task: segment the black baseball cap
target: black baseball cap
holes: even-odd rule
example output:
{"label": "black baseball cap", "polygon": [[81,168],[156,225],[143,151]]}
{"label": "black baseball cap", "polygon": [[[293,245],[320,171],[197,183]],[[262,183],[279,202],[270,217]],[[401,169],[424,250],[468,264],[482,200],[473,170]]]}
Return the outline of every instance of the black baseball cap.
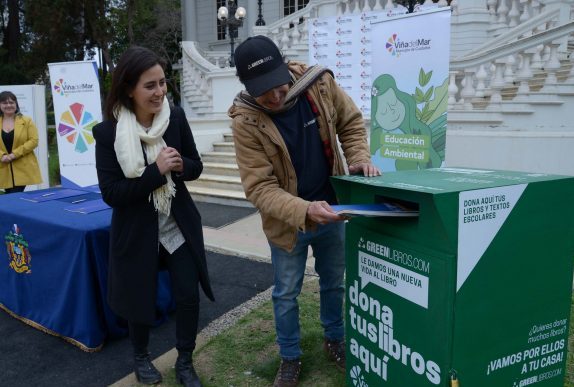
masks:
{"label": "black baseball cap", "polygon": [[272,40],[265,36],[259,35],[260,36],[249,37],[237,47],[234,54],[234,58],[237,72],[240,80],[244,85],[249,94],[254,97],[258,97],[270,90],[281,85],[291,82],[291,76],[279,49]]}

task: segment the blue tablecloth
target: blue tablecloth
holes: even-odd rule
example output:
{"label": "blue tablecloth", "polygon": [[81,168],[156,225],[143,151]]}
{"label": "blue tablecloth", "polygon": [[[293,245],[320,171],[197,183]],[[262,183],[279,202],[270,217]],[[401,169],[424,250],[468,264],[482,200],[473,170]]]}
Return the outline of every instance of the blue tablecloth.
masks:
{"label": "blue tablecloth", "polygon": [[[15,317],[43,331],[61,337],[86,351],[95,351],[101,348],[106,338],[127,335],[127,329],[124,321],[115,316],[106,303],[109,236],[111,208],[86,214],[68,211],[72,208],[102,199],[99,194],[91,192],[67,192],[73,196],[37,202],[26,200],[48,193],[47,197],[62,190],[58,189],[0,195],[0,240],[4,246],[0,251],[0,307]],[[159,324],[173,307],[168,274],[160,272],[157,306]]]}

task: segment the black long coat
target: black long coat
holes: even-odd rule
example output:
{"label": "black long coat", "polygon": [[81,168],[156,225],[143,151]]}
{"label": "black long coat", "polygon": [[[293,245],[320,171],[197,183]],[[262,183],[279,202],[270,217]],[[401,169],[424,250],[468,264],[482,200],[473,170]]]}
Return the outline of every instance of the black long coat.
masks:
{"label": "black long coat", "polygon": [[[160,174],[156,163],[149,164],[140,178],[126,178],[118,162],[114,149],[115,133],[115,122],[105,121],[94,127],[93,132],[96,143],[96,165],[99,184],[103,200],[113,208],[110,237],[110,253],[108,283],[108,301],[113,311],[118,315],[132,322],[151,324],[155,319],[155,306],[157,286],[157,274],[159,267],[159,255],[158,214],[149,198],[153,191],[167,182],[166,177]],[[214,300],[208,275],[200,215],[183,181],[198,179],[203,167],[188,123],[182,108],[172,107],[169,125],[163,137],[167,145],[177,149],[183,158],[184,170],[180,176],[172,172],[171,176],[176,186],[176,196],[172,198],[171,211],[192,253],[189,264],[196,265],[199,271],[199,280],[204,292],[210,299]]]}

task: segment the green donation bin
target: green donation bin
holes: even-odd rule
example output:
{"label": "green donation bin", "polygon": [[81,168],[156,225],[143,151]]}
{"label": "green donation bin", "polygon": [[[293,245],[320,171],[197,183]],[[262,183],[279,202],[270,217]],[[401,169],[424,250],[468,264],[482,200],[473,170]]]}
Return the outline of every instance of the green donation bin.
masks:
{"label": "green donation bin", "polygon": [[381,177],[343,176],[331,179],[341,204],[399,203],[418,210],[419,217],[352,217],[346,228],[346,284],[347,386],[383,386],[406,387],[433,386],[488,387],[563,386],[566,362],[574,260],[574,177],[531,173],[453,168],[384,173]]}

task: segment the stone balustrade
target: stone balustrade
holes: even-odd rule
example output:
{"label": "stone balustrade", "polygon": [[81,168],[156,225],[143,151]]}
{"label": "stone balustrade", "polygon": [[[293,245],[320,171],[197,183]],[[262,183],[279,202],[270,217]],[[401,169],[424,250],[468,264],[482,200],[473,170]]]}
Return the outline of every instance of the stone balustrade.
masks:
{"label": "stone balustrade", "polygon": [[[572,1],[568,0],[558,1],[516,0],[487,0],[488,12],[490,16],[490,24],[489,33],[493,36],[497,36],[515,27],[526,23],[531,29],[521,28],[522,36],[527,36],[547,29],[560,24],[560,22],[568,20],[571,10],[571,5]],[[534,24],[535,23],[527,24],[534,19],[544,20],[544,23]],[[548,17],[547,12],[553,12],[553,17]]]}
{"label": "stone balustrade", "polygon": [[266,26],[255,26],[253,29],[254,35],[264,35],[272,39],[277,46],[287,55],[292,59],[307,60],[308,44],[308,19],[315,17],[316,11],[312,4],[286,17]]}
{"label": "stone balustrade", "polygon": [[558,79],[557,72],[563,67],[571,74],[570,51],[559,51],[564,39],[571,40],[574,33],[574,21],[515,41],[457,59],[452,59],[450,65],[449,96],[449,110],[500,109],[502,102],[528,102],[534,98],[540,100],[543,93],[545,98],[552,98],[558,84],[570,82],[569,77],[564,76]]}
{"label": "stone balustrade", "polygon": [[[570,71],[570,51],[568,44],[574,30],[574,22],[570,21],[573,0],[483,0],[491,23],[488,29],[490,40],[468,52],[461,58],[451,58],[449,85],[449,109],[464,111],[476,109],[499,109],[505,102],[524,103],[531,100],[533,88],[538,99],[541,93],[549,93],[562,83],[573,81],[574,72],[560,76],[560,68]],[[229,51],[204,52],[193,42],[183,42],[183,69],[182,90],[188,113],[193,117],[203,117],[224,112],[216,106],[220,92],[215,90],[217,85],[228,84],[227,90],[228,94],[241,88],[235,77],[235,69],[228,66]],[[266,26],[257,26],[253,28],[254,33],[269,36],[289,59],[308,61],[308,22],[318,14],[319,6],[327,4],[335,7],[338,15],[401,8],[393,0],[324,0],[310,2],[307,7]],[[450,5],[453,12],[452,23],[457,23],[458,0],[451,0]],[[426,0],[423,5],[447,6],[447,0]]]}
{"label": "stone balustrade", "polygon": [[[395,1],[389,0],[341,0],[337,2],[338,14],[340,15],[361,13],[375,11],[393,10],[397,8],[405,8]],[[445,0],[425,0],[422,5],[425,6],[436,4],[440,7],[447,6],[448,2]],[[456,2],[451,2],[451,6],[456,6]]]}

